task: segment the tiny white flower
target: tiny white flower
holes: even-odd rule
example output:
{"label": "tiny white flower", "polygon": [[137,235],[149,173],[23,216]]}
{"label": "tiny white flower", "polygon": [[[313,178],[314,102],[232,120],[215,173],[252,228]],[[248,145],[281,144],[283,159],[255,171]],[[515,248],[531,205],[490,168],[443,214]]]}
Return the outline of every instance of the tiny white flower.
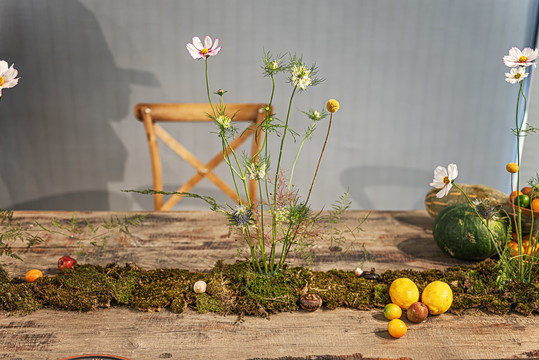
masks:
{"label": "tiny white flower", "polygon": [[361,277],[362,273],[363,275],[363,271],[362,269],[358,267],[358,269],[357,267],[354,271],[355,276],[360,277]]}
{"label": "tiny white flower", "polygon": [[509,73],[505,73],[506,78],[505,80],[511,84],[515,84],[521,81],[529,75],[530,74],[526,72],[526,68],[522,66],[521,67],[515,68],[511,68],[510,72]]}
{"label": "tiny white flower", "polygon": [[437,198],[441,198],[447,195],[452,187],[454,181],[458,175],[458,169],[456,164],[449,164],[447,169],[439,165],[434,171],[434,178],[430,185],[431,186],[438,189],[441,189],[436,195]]}
{"label": "tiny white flower", "polygon": [[249,174],[249,178],[252,180],[258,180],[263,179],[266,175],[266,163],[251,163],[247,170]]}
{"label": "tiny white flower", "polygon": [[231,119],[225,115],[220,115],[215,119],[218,124],[219,125],[223,128],[226,129],[230,127],[231,123]]}

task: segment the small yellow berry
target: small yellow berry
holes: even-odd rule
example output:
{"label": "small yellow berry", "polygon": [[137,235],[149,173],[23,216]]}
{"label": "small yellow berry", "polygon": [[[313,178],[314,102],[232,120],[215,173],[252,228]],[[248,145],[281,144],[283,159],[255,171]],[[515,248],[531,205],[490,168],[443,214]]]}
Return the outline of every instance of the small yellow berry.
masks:
{"label": "small yellow berry", "polygon": [[332,113],[336,112],[339,108],[339,103],[338,101],[334,99],[329,99],[326,105],[327,110],[331,113]]}
{"label": "small yellow berry", "polygon": [[515,163],[511,162],[506,165],[506,170],[510,173],[517,173],[519,170],[519,166]]}

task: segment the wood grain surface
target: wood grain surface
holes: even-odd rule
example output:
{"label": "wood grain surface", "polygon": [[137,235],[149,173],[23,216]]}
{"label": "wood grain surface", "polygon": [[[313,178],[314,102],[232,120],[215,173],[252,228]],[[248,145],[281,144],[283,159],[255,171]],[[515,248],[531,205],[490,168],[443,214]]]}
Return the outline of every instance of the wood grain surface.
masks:
{"label": "wood grain surface", "polygon": [[[513,314],[498,316],[471,311],[459,316],[447,314],[430,317],[422,324],[408,324],[408,333],[400,339],[391,339],[386,331],[387,323],[380,309],[365,311],[342,309],[328,311],[281,313],[266,319],[248,317],[239,322],[236,316],[221,316],[213,314],[200,314],[188,311],[178,315],[170,312],[146,313],[123,307],[80,313],[43,309],[26,316],[0,315],[0,359],[54,359],[83,354],[112,354],[132,359],[363,359],[369,358],[468,359],[539,358],[539,316],[525,317]],[[135,263],[145,269],[173,267],[204,271],[209,270],[218,259],[235,262],[237,243],[229,236],[225,220],[218,214],[207,212],[149,212],[142,225],[131,229],[132,236],[118,236],[111,238],[106,251],[91,249],[82,256],[80,263]],[[409,269],[445,268],[462,262],[445,256],[437,247],[432,238],[432,219],[423,211],[372,212],[355,240],[367,250],[366,268],[375,267],[377,272],[393,269]],[[73,255],[76,249],[76,241],[56,234],[44,234],[46,242],[30,250],[19,249],[25,262],[9,261],[7,268],[11,276],[22,276],[29,268],[39,268],[47,275],[57,274],[56,262],[61,255]],[[342,269],[351,271],[365,259],[365,252],[358,248],[347,253],[332,250],[330,241],[319,241],[315,249],[317,257],[313,265],[314,270]],[[72,212],[17,212],[14,219],[26,229],[36,229],[35,220],[42,224],[50,224],[52,218],[62,221],[72,217]],[[136,215],[122,212],[79,212],[76,217],[98,224],[103,217]],[[345,215],[349,225],[366,215],[364,211],[351,211]],[[295,257],[294,264],[301,264],[302,260]]]}

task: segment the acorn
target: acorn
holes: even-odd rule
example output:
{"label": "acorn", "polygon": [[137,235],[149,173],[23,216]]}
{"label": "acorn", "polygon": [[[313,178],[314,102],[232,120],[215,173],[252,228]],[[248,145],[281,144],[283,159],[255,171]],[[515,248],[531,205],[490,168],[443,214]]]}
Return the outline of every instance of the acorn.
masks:
{"label": "acorn", "polygon": [[322,303],[322,300],[320,296],[316,294],[312,293],[305,293],[307,294],[302,294],[300,297],[299,304],[302,309],[312,312],[317,310],[321,307]]}

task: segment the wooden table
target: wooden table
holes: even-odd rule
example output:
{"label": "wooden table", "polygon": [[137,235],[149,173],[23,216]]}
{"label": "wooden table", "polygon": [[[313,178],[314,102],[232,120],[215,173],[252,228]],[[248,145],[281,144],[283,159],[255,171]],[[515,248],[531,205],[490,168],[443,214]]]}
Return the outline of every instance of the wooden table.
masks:
{"label": "wooden table", "polygon": [[[112,354],[132,359],[268,359],[293,358],[324,359],[339,355],[344,359],[385,358],[441,359],[464,359],[539,358],[539,316],[510,315],[499,316],[468,312],[460,316],[446,314],[429,318],[422,324],[409,324],[408,332],[402,339],[389,338],[381,310],[363,311],[340,309],[329,311],[282,313],[267,319],[249,317],[237,323],[237,317],[195,313],[190,310],[178,315],[170,312],[148,313],[121,307],[82,313],[43,309],[26,316],[0,315],[0,359],[53,359],[91,353]],[[162,268],[181,268],[204,271],[210,269],[219,258],[231,263],[235,260],[237,245],[228,235],[228,229],[222,216],[209,212],[149,212],[141,226],[131,228],[132,237],[112,237],[105,252],[92,248],[80,259],[80,263],[106,264],[111,262],[136,264],[145,269]],[[432,219],[423,211],[371,212],[356,240],[359,246],[363,243],[370,256],[365,268],[375,267],[377,272],[393,269],[409,268],[419,270],[430,268],[442,269],[462,262],[445,256],[432,240]],[[28,251],[18,250],[25,262],[8,261],[10,276],[23,276],[29,268],[40,268],[47,275],[57,274],[56,262],[60,256],[75,254],[75,240],[54,234],[46,234],[45,243]],[[317,257],[313,265],[314,270],[342,269],[351,271],[361,264],[365,254],[359,249],[340,256],[330,249],[331,243],[322,241],[316,244]],[[15,218],[24,228],[35,229],[34,220],[50,226],[52,219],[70,219],[73,212],[15,212]],[[76,217],[99,222],[101,218],[132,216],[136,213],[114,212],[79,212]],[[351,211],[345,214],[350,224],[368,212]],[[293,259],[294,264],[301,264],[301,259]]]}

